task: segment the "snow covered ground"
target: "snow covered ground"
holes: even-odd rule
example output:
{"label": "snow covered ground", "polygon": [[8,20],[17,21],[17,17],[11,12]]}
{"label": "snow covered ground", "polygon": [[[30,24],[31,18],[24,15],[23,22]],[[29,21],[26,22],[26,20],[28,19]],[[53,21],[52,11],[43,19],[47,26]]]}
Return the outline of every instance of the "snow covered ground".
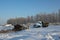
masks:
{"label": "snow covered ground", "polygon": [[0,26],[0,31],[3,30],[13,29],[15,27],[13,26]]}
{"label": "snow covered ground", "polygon": [[[0,40],[60,40],[60,25],[51,25],[45,28],[32,28],[20,31],[16,32],[6,33],[1,34],[3,33],[0,33]],[[0,30],[2,28],[1,26]]]}

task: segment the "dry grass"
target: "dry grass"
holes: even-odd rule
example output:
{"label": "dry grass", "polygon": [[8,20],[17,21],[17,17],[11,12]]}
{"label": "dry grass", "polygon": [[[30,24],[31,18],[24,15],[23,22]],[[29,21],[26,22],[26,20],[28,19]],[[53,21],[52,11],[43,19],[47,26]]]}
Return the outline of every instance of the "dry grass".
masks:
{"label": "dry grass", "polygon": [[15,31],[9,30],[1,30],[0,33],[6,33],[13,32]]}

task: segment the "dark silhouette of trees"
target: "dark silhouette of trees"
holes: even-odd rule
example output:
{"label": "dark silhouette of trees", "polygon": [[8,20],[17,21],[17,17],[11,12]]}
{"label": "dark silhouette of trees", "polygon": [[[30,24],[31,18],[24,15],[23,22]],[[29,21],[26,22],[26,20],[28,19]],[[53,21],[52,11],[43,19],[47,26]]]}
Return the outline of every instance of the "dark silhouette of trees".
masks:
{"label": "dark silhouette of trees", "polygon": [[26,18],[22,17],[18,18],[14,18],[7,20],[8,25],[9,24],[13,24],[13,25],[17,24],[21,24],[32,23],[39,21],[49,22],[50,23],[56,23],[60,22],[60,8],[58,12],[48,13],[42,13],[44,14],[41,13],[37,14],[34,16],[29,16]]}

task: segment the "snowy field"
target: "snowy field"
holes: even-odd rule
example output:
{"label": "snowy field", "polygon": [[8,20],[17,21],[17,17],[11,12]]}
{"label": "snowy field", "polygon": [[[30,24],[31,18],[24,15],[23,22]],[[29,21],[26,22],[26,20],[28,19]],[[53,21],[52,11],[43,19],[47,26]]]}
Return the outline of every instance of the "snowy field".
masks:
{"label": "snowy field", "polygon": [[[51,25],[46,28],[31,28],[30,26],[30,29],[28,29],[16,32],[6,33],[2,33],[4,34],[0,33],[0,40],[60,40],[60,25]],[[0,29],[2,28],[1,26]]]}

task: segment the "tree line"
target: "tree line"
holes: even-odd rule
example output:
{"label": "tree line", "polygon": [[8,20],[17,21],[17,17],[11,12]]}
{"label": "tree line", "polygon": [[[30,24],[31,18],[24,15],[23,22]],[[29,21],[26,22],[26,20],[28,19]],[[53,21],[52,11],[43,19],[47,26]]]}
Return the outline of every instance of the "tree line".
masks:
{"label": "tree line", "polygon": [[59,8],[58,12],[48,13],[41,13],[37,14],[34,16],[29,16],[25,18],[23,17],[15,18],[11,18],[7,20],[7,24],[13,24],[13,25],[17,24],[21,24],[32,23],[39,21],[42,21],[52,23],[60,23],[60,10]]}

